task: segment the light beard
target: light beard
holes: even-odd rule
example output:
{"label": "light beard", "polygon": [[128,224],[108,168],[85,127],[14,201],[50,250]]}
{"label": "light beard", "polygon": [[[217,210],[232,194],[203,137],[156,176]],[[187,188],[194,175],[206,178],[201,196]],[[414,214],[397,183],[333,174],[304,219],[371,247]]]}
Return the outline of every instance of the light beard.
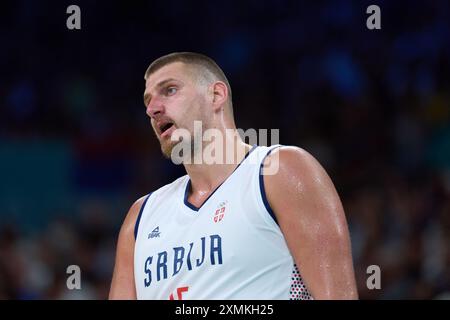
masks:
{"label": "light beard", "polygon": [[160,143],[161,151],[163,155],[166,159],[171,159],[172,150],[179,141],[173,141],[169,138],[170,139],[161,139],[160,135],[158,134],[156,129],[152,126],[156,137]]}
{"label": "light beard", "polygon": [[174,141],[168,140],[170,141],[161,142],[160,140],[161,149],[163,156],[167,159],[171,159],[172,151],[176,144],[181,142]]}
{"label": "light beard", "polygon": [[[174,141],[169,138],[170,139],[168,139],[164,141],[158,140],[160,141],[161,149],[163,155],[166,159],[173,160],[172,157],[172,153],[174,148],[179,144],[189,144],[185,146],[180,150],[190,150],[191,152],[191,157],[193,157],[195,153],[195,146],[194,141],[192,138],[188,141],[184,141],[181,137],[179,141]],[[183,152],[181,152],[180,157],[184,157]]]}
{"label": "light beard", "polygon": [[[181,137],[179,141],[172,141],[171,139],[164,141],[160,141],[161,146],[161,150],[165,158],[173,161],[173,149],[180,144],[180,152],[174,156],[179,159],[181,158],[183,163],[187,162],[191,164],[194,158],[200,154],[200,158],[202,158],[202,132],[200,131],[198,132],[190,133],[190,139],[185,140]],[[191,153],[185,155],[184,151]],[[195,144],[195,141],[200,141],[200,143]]]}

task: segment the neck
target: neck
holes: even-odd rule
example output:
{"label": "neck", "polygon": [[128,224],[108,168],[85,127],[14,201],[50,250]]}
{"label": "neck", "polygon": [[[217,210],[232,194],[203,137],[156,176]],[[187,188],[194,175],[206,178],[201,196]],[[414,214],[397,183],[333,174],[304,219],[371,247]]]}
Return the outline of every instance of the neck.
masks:
{"label": "neck", "polygon": [[[251,146],[244,143],[240,137],[233,132],[234,134],[222,135],[226,137],[224,143],[217,143],[213,142],[207,143],[203,143],[202,150],[198,150],[197,158],[201,159],[201,163],[184,164],[185,169],[191,180],[191,184],[192,192],[208,193],[214,190],[232,173],[245,157],[251,148]],[[214,157],[211,159],[206,159],[211,153]],[[214,163],[213,159],[217,160],[218,163]],[[217,156],[218,154],[223,156]]]}

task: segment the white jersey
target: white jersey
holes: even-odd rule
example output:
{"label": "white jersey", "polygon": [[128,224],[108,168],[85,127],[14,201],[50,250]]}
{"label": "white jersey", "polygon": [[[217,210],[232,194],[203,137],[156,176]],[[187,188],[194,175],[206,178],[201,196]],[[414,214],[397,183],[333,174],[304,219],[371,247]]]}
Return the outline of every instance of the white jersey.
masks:
{"label": "white jersey", "polygon": [[268,147],[254,146],[237,168],[208,198],[199,209],[188,202],[187,197],[190,186],[189,176],[184,176],[150,194],[144,202],[136,222],[135,233],[134,271],[137,299],[310,299],[311,297],[302,281],[298,270],[274,215],[266,199],[261,171],[261,165],[266,155],[277,146]]}

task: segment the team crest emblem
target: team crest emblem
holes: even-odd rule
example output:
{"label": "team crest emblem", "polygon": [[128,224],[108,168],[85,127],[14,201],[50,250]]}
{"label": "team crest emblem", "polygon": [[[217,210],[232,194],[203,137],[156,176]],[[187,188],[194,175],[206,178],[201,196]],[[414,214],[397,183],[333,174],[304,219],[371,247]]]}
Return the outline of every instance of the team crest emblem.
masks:
{"label": "team crest emblem", "polygon": [[223,202],[221,202],[216,210],[214,214],[214,218],[213,218],[215,223],[216,223],[220,222],[223,218],[225,213],[227,201]]}

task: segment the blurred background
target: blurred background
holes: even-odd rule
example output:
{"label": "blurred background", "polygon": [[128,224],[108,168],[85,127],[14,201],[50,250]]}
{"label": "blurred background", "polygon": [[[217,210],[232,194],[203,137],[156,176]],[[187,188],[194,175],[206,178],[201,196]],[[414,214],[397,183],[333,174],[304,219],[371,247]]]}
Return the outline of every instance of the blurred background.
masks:
{"label": "blurred background", "polygon": [[[0,8],[0,299],[106,299],[113,270],[118,231],[129,208],[136,199],[184,174],[184,169],[164,160],[143,106],[144,73],[150,62],[162,55],[176,51],[196,51],[210,56],[223,68],[232,85],[236,121],[239,128],[280,128],[280,143],[300,146],[314,155],[329,173],[343,201],[351,234],[354,260],[360,299],[450,299],[450,2],[446,1],[255,1],[121,1],[46,1],[19,0],[1,3]],[[73,264],[80,265],[82,290],[68,290],[66,268]],[[68,30],[66,9],[71,3],[81,7],[81,30]],[[371,3],[381,7],[381,30],[368,30],[366,9]],[[374,264],[381,267],[381,290],[368,290],[366,268]]]}

